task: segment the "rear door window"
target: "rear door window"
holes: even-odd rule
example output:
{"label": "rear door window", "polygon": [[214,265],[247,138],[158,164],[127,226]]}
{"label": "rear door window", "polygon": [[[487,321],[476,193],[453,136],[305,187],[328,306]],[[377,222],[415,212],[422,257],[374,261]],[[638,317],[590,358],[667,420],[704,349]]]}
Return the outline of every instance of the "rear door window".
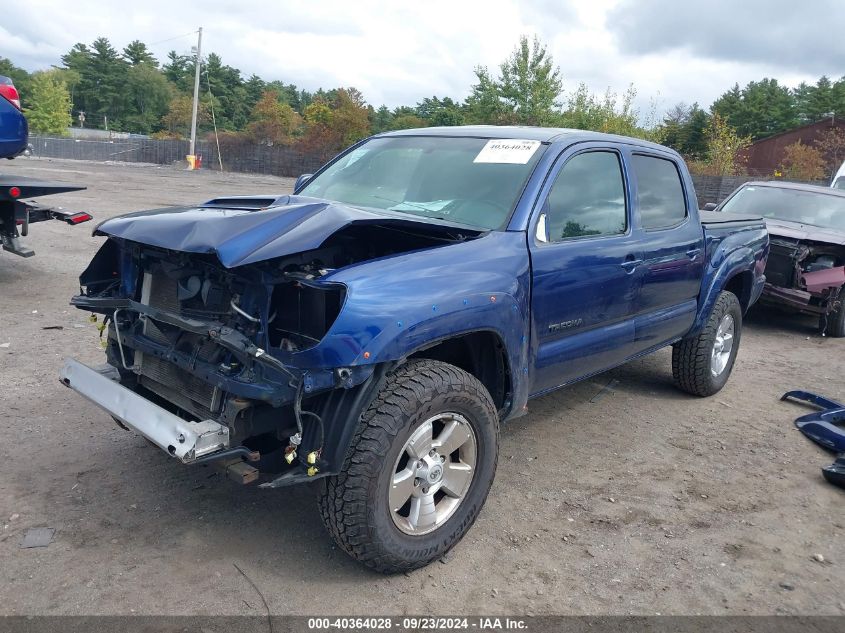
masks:
{"label": "rear door window", "polygon": [[679,171],[676,164],[670,160],[647,155],[636,154],[631,158],[638,185],[638,201],[643,229],[663,229],[679,225],[687,216],[686,201]]}

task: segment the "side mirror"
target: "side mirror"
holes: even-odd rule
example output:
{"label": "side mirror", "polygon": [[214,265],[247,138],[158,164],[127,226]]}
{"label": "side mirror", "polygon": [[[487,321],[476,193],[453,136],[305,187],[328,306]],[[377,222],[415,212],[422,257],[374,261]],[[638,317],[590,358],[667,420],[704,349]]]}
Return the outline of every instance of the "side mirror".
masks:
{"label": "side mirror", "polygon": [[539,216],[536,228],[536,240],[541,243],[548,243],[549,239],[545,212]]}
{"label": "side mirror", "polygon": [[301,174],[297,179],[294,186],[294,194],[298,193],[299,190],[304,187],[313,176],[313,174]]}
{"label": "side mirror", "polygon": [[714,203],[706,203],[703,208],[703,210],[707,211],[711,211],[715,210],[718,206],[718,204]]}

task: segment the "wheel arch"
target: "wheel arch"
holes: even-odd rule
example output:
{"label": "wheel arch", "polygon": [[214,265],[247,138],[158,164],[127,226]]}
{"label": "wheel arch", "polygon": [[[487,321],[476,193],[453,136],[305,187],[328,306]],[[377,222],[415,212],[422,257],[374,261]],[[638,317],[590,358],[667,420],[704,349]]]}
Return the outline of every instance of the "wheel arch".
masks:
{"label": "wheel arch", "polygon": [[755,299],[755,272],[749,269],[749,261],[753,261],[750,251],[746,249],[741,249],[732,253],[730,257],[723,261],[719,268],[705,277],[699,302],[697,318],[686,337],[697,335],[705,325],[714,305],[722,291],[728,291],[735,295],[740,303],[742,314],[746,312]]}
{"label": "wheel arch", "polygon": [[512,369],[505,342],[501,335],[494,330],[482,329],[451,336],[428,342],[408,355],[406,360],[422,358],[444,362],[458,367],[478,379],[488,390],[501,419],[506,416],[513,403],[513,380]]}
{"label": "wheel arch", "polygon": [[[456,366],[480,381],[489,392],[500,421],[506,418],[513,406],[515,384],[512,373],[512,363],[501,332],[491,329],[478,329],[424,342],[399,358],[376,363],[373,372],[360,384],[348,389],[330,389],[303,400],[303,408],[320,414],[325,431],[323,456],[326,467],[316,478],[338,474],[361,415],[382,387],[388,374],[412,360],[423,359],[440,361]],[[319,445],[315,429],[308,424],[301,444],[307,447]],[[287,485],[305,479],[301,477],[281,477],[273,487]]]}
{"label": "wheel arch", "polygon": [[754,284],[754,274],[750,271],[735,272],[731,277],[729,277],[724,285],[723,289],[736,295],[741,307],[743,315],[745,314],[750,306]]}

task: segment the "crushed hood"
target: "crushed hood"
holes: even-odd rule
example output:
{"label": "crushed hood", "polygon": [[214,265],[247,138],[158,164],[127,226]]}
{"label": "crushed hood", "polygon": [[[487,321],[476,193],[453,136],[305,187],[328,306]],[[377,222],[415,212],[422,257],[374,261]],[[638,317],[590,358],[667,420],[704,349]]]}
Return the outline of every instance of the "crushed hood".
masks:
{"label": "crushed hood", "polygon": [[845,232],[834,229],[776,219],[766,218],[765,220],[770,235],[789,238],[801,241],[810,241],[841,245],[845,245]]}
{"label": "crushed hood", "polygon": [[416,230],[437,233],[454,233],[457,229],[467,233],[467,227],[447,223],[437,224],[405,214],[387,211],[371,211],[328,201],[300,196],[285,196],[272,201],[272,206],[259,208],[239,208],[234,204],[228,208],[221,204],[226,199],[218,199],[204,206],[169,208],[135,212],[105,221],[95,229],[94,235],[104,235],[176,251],[210,254],[216,254],[223,265],[230,268],[275,258],[317,248],[334,233],[351,224],[403,225]]}

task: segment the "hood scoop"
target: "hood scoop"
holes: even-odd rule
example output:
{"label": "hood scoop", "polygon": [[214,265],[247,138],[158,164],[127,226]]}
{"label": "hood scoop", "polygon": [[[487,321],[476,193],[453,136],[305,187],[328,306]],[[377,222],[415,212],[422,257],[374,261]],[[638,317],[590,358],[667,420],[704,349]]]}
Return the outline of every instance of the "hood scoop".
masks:
{"label": "hood scoop", "polygon": [[266,209],[273,206],[278,206],[286,203],[281,201],[291,196],[275,197],[251,196],[243,196],[241,197],[221,197],[213,199],[201,205],[200,208],[220,208],[250,210],[259,210]]}

